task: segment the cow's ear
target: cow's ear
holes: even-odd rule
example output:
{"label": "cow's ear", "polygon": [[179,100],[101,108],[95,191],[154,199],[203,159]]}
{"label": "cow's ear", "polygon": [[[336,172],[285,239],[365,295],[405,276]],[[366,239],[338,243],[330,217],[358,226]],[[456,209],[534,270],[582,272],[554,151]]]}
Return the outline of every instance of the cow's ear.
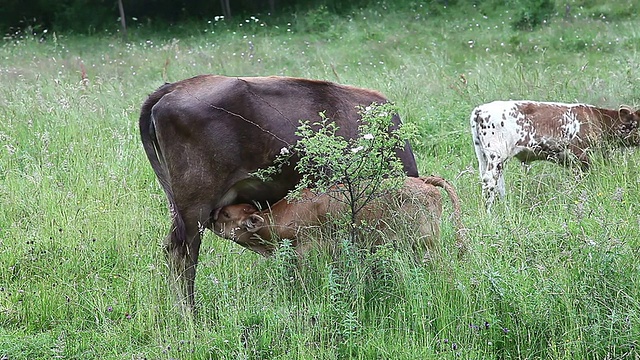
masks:
{"label": "cow's ear", "polygon": [[252,214],[248,216],[248,217],[244,222],[243,224],[248,231],[253,232],[257,231],[258,229],[264,225],[265,221],[262,217],[256,214]]}

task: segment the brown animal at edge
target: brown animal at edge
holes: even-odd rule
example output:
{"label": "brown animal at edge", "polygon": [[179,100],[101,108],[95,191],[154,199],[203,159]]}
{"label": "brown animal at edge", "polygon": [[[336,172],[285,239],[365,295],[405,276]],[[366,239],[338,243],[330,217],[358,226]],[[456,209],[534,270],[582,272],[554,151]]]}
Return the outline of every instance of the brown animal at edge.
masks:
{"label": "brown animal at edge", "polygon": [[[211,75],[202,75],[162,86],[148,97],[142,106],[139,121],[139,128],[145,153],[167,197],[173,223],[164,243],[172,280],[182,298],[183,304],[190,309],[194,307],[194,285],[203,229],[208,228],[212,210],[230,204],[256,200],[274,202],[282,198],[296,185],[300,178],[294,169],[298,159],[293,158],[271,182],[262,182],[250,176],[252,172],[269,166],[280,152],[297,141],[296,133],[300,120],[321,121],[319,113],[324,112],[339,128],[338,135],[348,138],[356,137],[360,118],[357,107],[388,101],[380,92],[322,81],[282,77],[230,77]],[[415,177],[419,174],[409,143],[397,153],[407,175]],[[401,124],[397,115],[393,119],[395,125]]]}
{"label": "brown animal at edge", "polygon": [[[242,204],[228,205],[213,212],[213,229],[216,234],[232,240],[244,247],[265,256],[271,256],[276,249],[280,239],[290,239],[297,252],[302,255],[309,247],[303,238],[307,229],[323,226],[332,219],[348,212],[348,206],[343,202],[336,200],[333,195],[323,194],[315,194],[306,188],[302,193],[300,199],[291,201],[284,199],[277,202],[268,209],[260,211],[252,204]],[[430,251],[436,249],[435,244],[440,234],[440,223],[442,212],[442,197],[438,188],[443,188],[451,199],[459,249],[461,254],[466,250],[461,232],[462,231],[460,202],[455,190],[444,178],[432,176],[416,178],[406,178],[403,186],[398,190],[385,195],[364,207],[359,215],[358,221],[363,221],[381,231],[390,239],[398,240],[394,233],[399,225],[408,223],[410,227],[416,227],[416,239],[411,239],[414,250],[424,249]],[[380,245],[378,240],[372,245]]]}

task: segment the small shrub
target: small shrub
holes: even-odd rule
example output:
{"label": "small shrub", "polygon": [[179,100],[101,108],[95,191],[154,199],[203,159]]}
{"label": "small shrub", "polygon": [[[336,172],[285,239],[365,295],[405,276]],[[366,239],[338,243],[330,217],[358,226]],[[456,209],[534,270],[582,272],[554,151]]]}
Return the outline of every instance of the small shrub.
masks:
{"label": "small shrub", "polygon": [[331,27],[334,21],[334,15],[329,12],[328,8],[324,5],[321,5],[316,8],[309,10],[302,15],[297,15],[296,18],[295,29],[300,32],[309,33],[320,33],[328,31]]}
{"label": "small shrub", "polygon": [[549,0],[517,0],[513,7],[517,10],[511,25],[514,30],[533,30],[539,27],[547,21],[551,17],[555,10],[553,1]]}
{"label": "small shrub", "polygon": [[[342,228],[354,241],[360,229],[356,222],[359,213],[365,206],[386,193],[400,188],[404,177],[403,166],[395,151],[403,147],[410,132],[406,126],[395,127],[392,120],[397,111],[394,105],[387,103],[368,106],[360,110],[361,118],[357,136],[352,139],[346,139],[338,135],[338,126],[321,112],[322,120],[313,124],[308,121],[301,121],[297,135],[301,138],[291,149],[283,149],[281,156],[276,159],[273,166],[254,173],[256,177],[266,180],[280,169],[294,154],[300,158],[295,169],[303,176],[295,189],[289,197],[294,199],[303,189],[308,188],[319,194],[326,194],[335,201],[344,203],[349,210]],[[342,218],[335,221],[341,222]]]}

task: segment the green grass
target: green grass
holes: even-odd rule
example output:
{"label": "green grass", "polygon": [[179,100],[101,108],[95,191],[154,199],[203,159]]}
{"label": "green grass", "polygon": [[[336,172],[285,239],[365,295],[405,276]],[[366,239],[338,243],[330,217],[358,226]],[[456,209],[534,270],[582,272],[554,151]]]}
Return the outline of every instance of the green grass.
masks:
{"label": "green grass", "polygon": [[[470,7],[436,18],[418,7],[395,11],[378,8],[361,10],[344,19],[320,13],[314,21],[261,19],[253,25],[210,23],[185,25],[175,35],[132,28],[128,44],[111,35],[88,37],[49,34],[45,43],[33,38],[6,40],[0,47],[0,229],[0,356],[12,359],[292,359],[538,359],[637,359],[640,334],[640,266],[639,155],[635,149],[618,150],[583,176],[549,163],[535,163],[527,174],[514,160],[506,169],[507,197],[485,215],[467,117],[475,105],[496,99],[527,99],[590,103],[601,106],[640,105],[637,20],[624,17],[612,2],[596,8],[616,16],[614,21],[604,21],[574,4],[571,21],[554,18],[548,26],[532,32],[513,32],[507,12],[485,15]],[[463,221],[468,228],[470,251],[465,260],[458,261],[450,219],[443,219],[442,255],[429,264],[416,265],[401,251],[389,247],[369,255],[345,245],[336,260],[319,251],[292,267],[285,248],[275,259],[263,259],[207,232],[203,242],[196,285],[199,313],[193,318],[182,318],[165,279],[167,271],[160,243],[170,227],[166,202],[142,150],[136,125],[139,107],[149,93],[166,81],[174,81],[202,73],[234,75],[285,75],[325,79],[382,91],[399,106],[403,120],[417,125],[420,135],[413,145],[421,173],[443,175],[455,185],[463,201]],[[89,80],[82,83],[82,66]],[[308,31],[320,25],[324,32]]]}

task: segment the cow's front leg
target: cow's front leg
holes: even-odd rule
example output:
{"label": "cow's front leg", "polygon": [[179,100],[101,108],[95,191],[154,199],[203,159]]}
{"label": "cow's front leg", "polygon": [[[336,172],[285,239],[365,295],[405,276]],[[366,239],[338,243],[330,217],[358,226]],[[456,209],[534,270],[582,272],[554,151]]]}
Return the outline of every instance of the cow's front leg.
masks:
{"label": "cow's front leg", "polygon": [[[588,147],[583,147],[571,145],[569,148],[570,152],[574,155],[577,161],[577,164],[580,171],[585,172],[589,170],[590,166],[590,158],[588,152],[589,151]],[[566,165],[571,165],[571,163],[567,161]]]}

